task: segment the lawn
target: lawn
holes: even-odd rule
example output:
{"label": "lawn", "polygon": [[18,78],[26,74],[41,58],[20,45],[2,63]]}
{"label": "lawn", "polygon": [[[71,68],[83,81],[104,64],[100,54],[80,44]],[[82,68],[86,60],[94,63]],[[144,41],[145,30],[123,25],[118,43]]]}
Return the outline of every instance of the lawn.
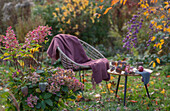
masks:
{"label": "lawn", "polygon": [[[124,78],[122,75],[120,82],[117,98],[115,98],[115,92],[118,76],[112,75],[111,76],[111,80],[107,83],[111,83],[110,91],[107,90],[105,81],[98,85],[96,85],[96,90],[93,89],[91,81],[91,71],[87,71],[85,74],[85,78],[84,80],[85,84],[85,88],[83,92],[85,100],[81,100],[82,94],[79,94],[76,99],[76,101],[69,101],[71,100],[66,101],[63,105],[63,110],[74,111],[103,111],[116,111],[127,110],[132,111],[130,110],[143,111],[147,110],[151,111],[155,110],[157,111],[161,110],[162,111],[166,111],[170,110],[170,104],[169,106],[170,96],[170,85],[169,76],[165,75],[163,71],[154,71],[151,75],[150,81],[148,85],[147,84],[148,88],[151,98],[150,100],[147,96],[147,95],[143,82],[141,81],[141,77],[137,76],[137,77],[132,76],[134,77],[129,76],[128,79],[127,85],[126,102],[126,107],[123,106],[124,88]],[[2,108],[5,102],[5,99],[0,97],[0,104]],[[5,67],[7,68],[2,70],[2,67],[0,72],[4,72],[4,70],[7,74],[8,72],[9,67]],[[0,78],[4,78],[6,74],[5,73],[1,73]],[[79,79],[78,73],[77,73],[75,78]],[[2,87],[0,87],[1,95],[2,93]]]}

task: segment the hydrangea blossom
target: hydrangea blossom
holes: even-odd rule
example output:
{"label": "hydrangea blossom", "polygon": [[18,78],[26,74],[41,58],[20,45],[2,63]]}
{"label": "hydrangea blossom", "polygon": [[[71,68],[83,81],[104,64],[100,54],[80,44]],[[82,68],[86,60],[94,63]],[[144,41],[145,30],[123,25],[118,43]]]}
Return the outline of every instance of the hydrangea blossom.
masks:
{"label": "hydrangea blossom", "polygon": [[38,100],[40,99],[36,96],[33,96],[31,93],[29,97],[26,98],[28,99],[24,101],[26,101],[28,106],[32,108],[35,106],[33,105],[36,105]]}
{"label": "hydrangea blossom", "polygon": [[39,26],[38,28],[33,30],[34,31],[29,31],[31,32],[27,33],[25,40],[25,45],[24,46],[29,48],[31,44],[32,43],[36,43],[40,44],[44,42],[46,38],[47,39],[49,39],[45,36],[50,35],[51,35],[51,30],[50,32],[51,28],[52,27],[44,26]]}

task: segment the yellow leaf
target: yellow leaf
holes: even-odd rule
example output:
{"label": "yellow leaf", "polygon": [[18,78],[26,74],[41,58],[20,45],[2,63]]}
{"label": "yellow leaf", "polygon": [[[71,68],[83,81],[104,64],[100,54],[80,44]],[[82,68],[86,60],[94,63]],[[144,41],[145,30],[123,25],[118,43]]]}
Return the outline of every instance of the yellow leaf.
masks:
{"label": "yellow leaf", "polygon": [[111,89],[110,92],[110,93],[114,93]]}
{"label": "yellow leaf", "polygon": [[51,13],[55,16],[53,17],[57,17],[57,16],[55,12]]}
{"label": "yellow leaf", "polygon": [[165,93],[165,89],[163,89],[160,93],[164,94]]}
{"label": "yellow leaf", "polygon": [[104,94],[107,92],[100,92]]}
{"label": "yellow leaf", "polygon": [[160,42],[163,43],[164,43],[164,39],[161,39]]}
{"label": "yellow leaf", "polygon": [[120,3],[121,4],[122,4],[124,0],[121,0]]}
{"label": "yellow leaf", "polygon": [[161,64],[160,63],[160,59],[158,58],[156,58],[157,63]]}
{"label": "yellow leaf", "polygon": [[119,87],[124,87],[124,85],[119,85]]}
{"label": "yellow leaf", "polygon": [[168,5],[169,3],[168,2],[164,2],[164,4]]}
{"label": "yellow leaf", "polygon": [[101,14],[98,14],[97,18],[100,18]]}
{"label": "yellow leaf", "polygon": [[154,61],[153,65],[153,69],[156,65],[156,64]]}
{"label": "yellow leaf", "polygon": [[110,80],[113,80],[115,78],[112,76],[111,75]]}
{"label": "yellow leaf", "polygon": [[102,6],[99,6],[100,10],[103,8],[103,4]]}
{"label": "yellow leaf", "polygon": [[160,50],[162,47],[161,43],[159,46]]}
{"label": "yellow leaf", "polygon": [[32,58],[34,58],[32,54],[27,55]]}
{"label": "yellow leaf", "polygon": [[104,13],[105,14],[107,14],[110,9],[112,9],[112,7],[110,7],[106,9]]}
{"label": "yellow leaf", "polygon": [[59,11],[59,8],[55,8],[56,11]]}
{"label": "yellow leaf", "polygon": [[2,60],[9,60],[11,58],[9,57],[5,58]]}
{"label": "yellow leaf", "polygon": [[118,0],[112,0],[111,5],[112,6],[118,2],[120,1]]}
{"label": "yellow leaf", "polygon": [[151,41],[154,41],[156,38],[154,35],[151,39]]}
{"label": "yellow leaf", "polygon": [[5,53],[2,55],[6,56],[9,56],[9,53]]}
{"label": "yellow leaf", "polygon": [[111,83],[110,83],[107,85],[110,90],[111,87]]}
{"label": "yellow leaf", "polygon": [[24,61],[20,60],[18,60],[18,63],[21,64],[19,65],[23,67],[24,65]]}
{"label": "yellow leaf", "polygon": [[154,82],[153,81],[150,82],[153,86]]}
{"label": "yellow leaf", "polygon": [[127,0],[124,0],[123,5],[125,5]]}
{"label": "yellow leaf", "polygon": [[150,65],[155,61],[151,61],[149,65]]}
{"label": "yellow leaf", "polygon": [[157,53],[160,54],[161,54],[162,50],[161,50]]}

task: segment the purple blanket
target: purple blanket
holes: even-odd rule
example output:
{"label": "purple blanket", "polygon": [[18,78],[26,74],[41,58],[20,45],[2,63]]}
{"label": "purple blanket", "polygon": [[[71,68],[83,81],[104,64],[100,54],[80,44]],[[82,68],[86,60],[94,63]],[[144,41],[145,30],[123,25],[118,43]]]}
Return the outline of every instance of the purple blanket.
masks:
{"label": "purple blanket", "polygon": [[109,68],[108,60],[105,58],[94,60],[90,59],[86,54],[82,46],[77,38],[77,37],[70,35],[64,34],[61,34],[57,35],[53,38],[49,47],[47,51],[47,54],[53,59],[57,60],[59,58],[59,54],[57,50],[57,47],[61,47],[60,48],[63,52],[64,53],[71,59],[77,63],[81,64],[82,65],[87,65],[91,67],[93,72],[92,76],[97,84],[104,80],[108,81],[110,79],[110,75],[107,72],[107,71]]}

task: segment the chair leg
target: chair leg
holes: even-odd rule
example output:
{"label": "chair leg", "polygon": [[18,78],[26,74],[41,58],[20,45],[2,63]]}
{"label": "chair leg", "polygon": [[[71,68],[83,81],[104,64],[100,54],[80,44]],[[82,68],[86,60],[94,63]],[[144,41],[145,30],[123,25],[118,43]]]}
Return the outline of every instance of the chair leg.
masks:
{"label": "chair leg", "polygon": [[147,84],[145,84],[145,86],[147,93],[148,98],[150,98],[149,92],[147,86]]}
{"label": "chair leg", "polygon": [[126,95],[127,83],[127,76],[125,76],[125,81],[124,94],[124,105],[125,107]]}
{"label": "chair leg", "polygon": [[84,83],[84,69],[83,71],[83,85]]}
{"label": "chair leg", "polygon": [[121,76],[119,74],[119,76],[117,84],[115,97],[116,99],[117,95],[117,94],[119,86]]}
{"label": "chair leg", "polygon": [[79,71],[80,83],[81,81],[81,69],[79,67]]}
{"label": "chair leg", "polygon": [[[81,68],[79,68],[79,71],[80,81],[81,83]],[[82,91],[82,98],[80,99],[84,100],[84,94],[82,89],[81,93]],[[83,75],[84,75],[84,74],[83,73]],[[84,83],[83,82],[83,84],[84,84]]]}

